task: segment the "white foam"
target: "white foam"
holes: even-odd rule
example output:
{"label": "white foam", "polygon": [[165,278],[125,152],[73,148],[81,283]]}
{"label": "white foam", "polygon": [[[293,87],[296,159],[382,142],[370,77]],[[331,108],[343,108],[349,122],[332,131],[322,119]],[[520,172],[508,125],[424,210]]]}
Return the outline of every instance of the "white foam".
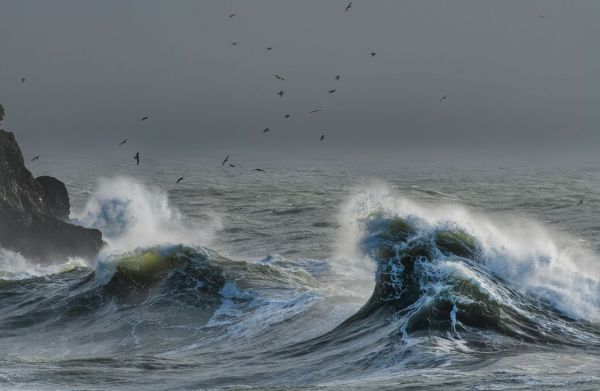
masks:
{"label": "white foam", "polygon": [[10,251],[0,247],[0,279],[9,280],[18,280],[47,275],[61,272],[71,270],[78,267],[86,267],[85,262],[79,258],[73,258],[62,264],[54,265],[40,265],[25,258],[19,253]]}
{"label": "white foam", "polygon": [[217,215],[211,216],[211,221],[202,229],[197,229],[185,223],[177,208],[170,203],[166,192],[158,188],[145,185],[131,178],[119,176],[112,178],[101,178],[83,209],[72,214],[72,220],[84,226],[96,228],[102,231],[104,239],[108,244],[107,252],[126,251],[148,246],[168,244],[199,244],[208,245],[212,240],[213,234],[220,226],[220,220]]}

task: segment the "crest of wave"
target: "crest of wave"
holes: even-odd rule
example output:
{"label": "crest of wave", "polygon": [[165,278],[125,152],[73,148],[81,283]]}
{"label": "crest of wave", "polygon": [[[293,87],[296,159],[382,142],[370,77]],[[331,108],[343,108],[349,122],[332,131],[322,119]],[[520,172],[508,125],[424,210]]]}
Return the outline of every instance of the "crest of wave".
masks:
{"label": "crest of wave", "polygon": [[104,239],[108,244],[108,251],[125,251],[148,246],[166,244],[200,244],[207,245],[212,239],[214,231],[220,226],[220,219],[215,215],[210,215],[210,219],[202,229],[195,228],[190,224],[186,224],[177,208],[171,205],[166,192],[161,189],[145,185],[131,178],[125,177],[99,178],[96,188],[81,211],[73,214],[72,220],[84,226],[96,228],[102,231]]}
{"label": "crest of wave", "polygon": [[[355,254],[349,259],[360,259],[362,238],[365,234],[363,221],[375,214],[406,219],[422,233],[448,229],[459,229],[473,236],[481,250],[478,261],[488,270],[508,282],[523,294],[533,295],[552,304],[556,308],[572,318],[600,321],[600,256],[580,246],[578,240],[563,233],[553,232],[539,223],[522,217],[506,216],[489,216],[471,211],[464,207],[456,204],[425,205],[392,192],[383,182],[357,188],[342,209],[339,219],[341,228],[338,253]],[[457,273],[463,269],[455,268]]]}
{"label": "crest of wave", "polygon": [[40,265],[25,258],[19,253],[2,248],[0,248],[0,279],[14,280],[18,280],[41,276],[65,271],[79,267],[84,267],[86,264],[81,258],[73,258],[62,264],[56,265]]}

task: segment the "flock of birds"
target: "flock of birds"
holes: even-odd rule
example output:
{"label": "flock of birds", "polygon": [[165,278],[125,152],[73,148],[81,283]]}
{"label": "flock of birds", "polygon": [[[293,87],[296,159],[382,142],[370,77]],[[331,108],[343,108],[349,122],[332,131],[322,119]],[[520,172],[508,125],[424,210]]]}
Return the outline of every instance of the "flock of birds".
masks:
{"label": "flock of birds", "polygon": [[[230,155],[227,155],[225,159],[222,161],[221,166],[225,166],[229,162],[228,166],[232,168],[236,168],[236,165],[230,162]],[[138,166],[141,158],[140,152],[136,152],[133,158]],[[353,6],[353,2],[349,2],[346,6],[344,10],[345,13],[351,10]],[[274,78],[281,81],[285,81],[285,78],[279,74],[273,74]],[[319,108],[309,111],[309,114],[315,114],[324,110]],[[123,146],[128,142],[129,138],[124,138],[117,146]],[[438,103],[442,103],[447,100],[447,95],[443,95],[438,101]],[[276,93],[279,97],[283,97],[286,93],[282,90],[280,90]],[[142,122],[147,121],[150,117],[146,115],[139,120]],[[180,176],[175,183],[178,184],[184,180],[184,176]],[[342,77],[338,74],[333,77],[334,80],[340,81]],[[39,160],[40,156],[36,154],[30,161],[35,161]],[[265,172],[265,170],[260,168],[255,168],[251,171],[261,172]],[[234,46],[241,44],[240,40],[229,43]],[[332,95],[338,91],[335,89],[331,89],[327,92]],[[228,15],[229,19],[236,17],[237,13],[232,13]],[[263,130],[263,133],[267,133],[272,130],[268,127]],[[324,141],[325,137],[324,132],[320,137],[320,142]],[[377,53],[373,51],[369,53],[371,57],[375,57]],[[577,203],[577,207],[583,205],[583,200],[581,200]],[[284,119],[290,118],[292,114],[285,114]],[[538,18],[547,18],[547,15],[538,15]],[[21,83],[25,83],[27,78],[23,77],[21,79]],[[269,45],[266,50],[270,51],[274,49]]]}
{"label": "flock of birds", "polygon": [[[225,159],[222,161],[221,166],[225,166],[229,162],[228,166],[232,168],[236,168],[236,165],[230,162],[230,155],[227,155]],[[140,165],[140,152],[136,152],[133,159],[136,161],[136,165]],[[279,74],[273,74],[273,76],[276,80],[284,81],[287,79]],[[353,3],[349,2],[345,7],[344,12],[348,12],[353,7]],[[308,112],[308,114],[313,114],[324,111],[320,108],[319,108]],[[285,95],[285,91],[279,90],[276,94],[281,98]],[[129,139],[125,138],[117,145],[120,146],[125,145]],[[238,41],[234,41],[229,43],[233,46],[239,45],[243,42]],[[326,137],[324,132],[319,138],[320,143],[324,141]],[[261,168],[255,168],[251,171],[261,172],[265,172],[265,170]],[[177,179],[175,183],[178,184],[184,180],[183,175]],[[340,81],[342,77],[338,74],[333,77],[334,80]],[[328,90],[328,94],[333,94],[337,92],[336,88]],[[271,128],[267,127],[263,129],[263,133],[267,133],[271,132]],[[144,116],[139,120],[142,122],[148,120],[150,116]],[[236,17],[237,13],[232,13],[228,15],[229,19]],[[284,119],[289,119],[292,115],[288,113],[284,115]],[[377,53],[373,51],[369,53],[371,57],[375,57]],[[441,104],[446,98],[446,94],[439,101]],[[266,50],[270,51],[274,49],[269,45]],[[31,161],[39,159],[38,155]],[[25,78],[22,78],[21,82],[25,82]]]}

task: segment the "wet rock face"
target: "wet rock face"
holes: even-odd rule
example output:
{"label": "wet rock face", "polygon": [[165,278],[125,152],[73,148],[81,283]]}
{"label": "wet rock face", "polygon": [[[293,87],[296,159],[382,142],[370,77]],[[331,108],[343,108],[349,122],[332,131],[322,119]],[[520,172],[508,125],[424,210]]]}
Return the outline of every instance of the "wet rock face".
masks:
{"label": "wet rock face", "polygon": [[42,176],[35,179],[41,185],[43,193],[43,200],[45,212],[49,215],[64,221],[68,220],[70,212],[70,205],[69,196],[65,185],[59,180],[53,177],[47,176]]}
{"label": "wet rock face", "polygon": [[102,235],[99,230],[85,228],[66,222],[70,212],[69,198],[65,185],[54,177],[41,177],[36,180],[25,166],[21,151],[12,133],[0,129],[0,246],[20,253],[27,257],[48,263],[63,262],[69,257],[93,258],[98,252],[103,244]]}

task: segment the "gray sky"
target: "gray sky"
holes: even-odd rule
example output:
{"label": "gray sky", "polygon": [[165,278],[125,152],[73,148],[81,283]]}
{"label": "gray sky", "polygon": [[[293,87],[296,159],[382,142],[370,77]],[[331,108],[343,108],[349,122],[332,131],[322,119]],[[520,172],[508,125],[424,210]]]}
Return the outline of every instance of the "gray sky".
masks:
{"label": "gray sky", "polygon": [[[545,147],[591,150],[600,148],[600,22],[600,1],[441,1],[353,0],[353,8],[345,14],[346,0],[182,1],[137,0],[65,1],[0,0],[0,100],[8,114],[2,126],[15,132],[25,151],[40,153],[75,148],[81,151],[113,151],[122,137],[129,137],[127,148],[169,154],[218,153],[231,150],[279,150],[297,152],[318,147],[372,153],[382,150],[411,151],[477,147],[481,149]],[[308,116],[307,111],[321,107],[326,111]],[[284,83],[273,79],[274,72],[287,78]],[[327,133],[326,145],[318,142],[321,133]],[[269,135],[261,134],[265,126],[273,129]],[[286,93],[282,99],[275,95],[280,88]],[[144,114],[151,117],[147,122],[138,121]],[[231,41],[243,42],[233,48]],[[437,103],[444,94],[447,101]]]}

